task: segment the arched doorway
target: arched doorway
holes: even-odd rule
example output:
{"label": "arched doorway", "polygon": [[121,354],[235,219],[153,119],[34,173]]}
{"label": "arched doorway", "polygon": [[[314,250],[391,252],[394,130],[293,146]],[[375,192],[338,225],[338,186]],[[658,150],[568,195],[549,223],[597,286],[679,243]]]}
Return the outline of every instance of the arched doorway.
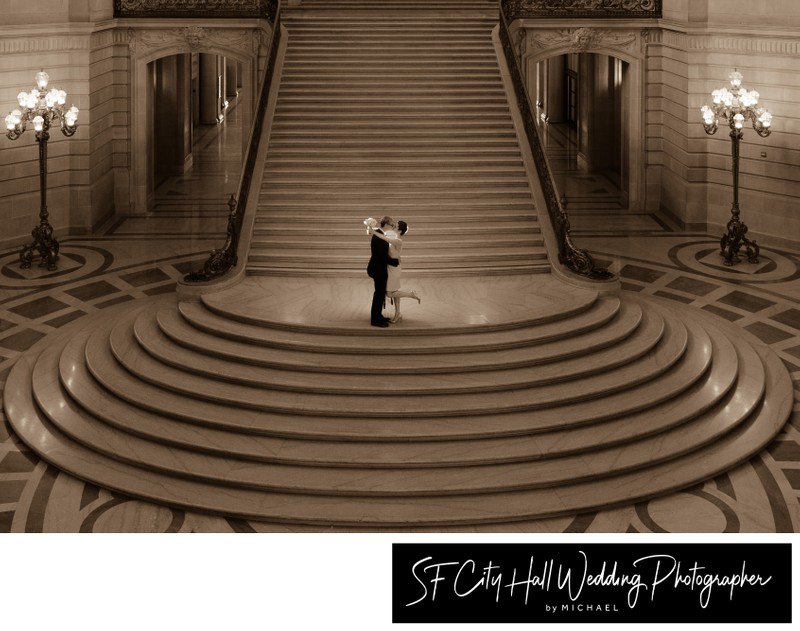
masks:
{"label": "arched doorway", "polygon": [[579,28],[575,29],[522,29],[522,64],[526,77],[528,94],[537,107],[537,119],[559,189],[564,187],[564,177],[559,181],[559,171],[566,175],[592,174],[594,181],[586,180],[585,187],[609,188],[609,197],[621,208],[639,210],[645,207],[645,161],[643,87],[643,76],[645,43],[642,34],[637,32]]}
{"label": "arched doorway", "polygon": [[[157,209],[158,190],[171,178],[181,177],[198,166],[198,175],[202,173],[203,150],[210,136],[222,135],[227,145],[226,156],[242,165],[241,125],[237,129],[239,136],[228,132],[228,115],[238,108],[240,93],[246,98],[241,81],[241,63],[218,55],[202,53],[183,53],[158,58],[147,65],[148,85],[152,87],[147,116],[148,126],[150,130],[148,148],[150,154],[148,178],[148,209]],[[220,156],[213,156],[218,164]]]}
{"label": "arched doorway", "polygon": [[[183,31],[171,31],[155,36],[146,31],[138,32],[131,36],[137,44],[133,47],[131,89],[131,114],[130,213],[147,213],[153,208],[153,193],[158,182],[169,176],[194,167],[194,147],[198,134],[204,127],[223,124],[231,106],[235,104],[241,127],[246,130],[251,129],[258,83],[256,76],[259,41],[250,30],[242,33],[208,30],[209,48],[200,50],[189,41]],[[246,132],[237,136],[239,153],[243,156],[248,137]],[[238,48],[214,47],[216,39],[234,42]]]}
{"label": "arched doorway", "polygon": [[629,99],[626,93],[629,64],[619,58],[595,53],[566,53],[537,62],[534,97],[540,114],[537,120],[554,174],[559,182],[562,194],[574,199],[590,195],[606,199],[610,205],[627,209],[630,195],[630,180],[628,146]]}

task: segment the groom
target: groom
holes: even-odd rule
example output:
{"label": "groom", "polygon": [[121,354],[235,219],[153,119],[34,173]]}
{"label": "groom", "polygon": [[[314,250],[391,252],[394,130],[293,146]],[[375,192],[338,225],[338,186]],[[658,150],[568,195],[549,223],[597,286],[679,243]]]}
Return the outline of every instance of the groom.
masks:
{"label": "groom", "polygon": [[[371,256],[367,268],[367,274],[374,280],[374,291],[371,308],[371,325],[387,329],[389,318],[384,318],[382,314],[385,299],[388,276],[387,265],[398,266],[398,260],[389,257],[389,244],[373,234],[371,241]],[[394,227],[394,220],[388,216],[384,216],[380,223],[380,229],[376,230],[382,233],[385,227]]]}

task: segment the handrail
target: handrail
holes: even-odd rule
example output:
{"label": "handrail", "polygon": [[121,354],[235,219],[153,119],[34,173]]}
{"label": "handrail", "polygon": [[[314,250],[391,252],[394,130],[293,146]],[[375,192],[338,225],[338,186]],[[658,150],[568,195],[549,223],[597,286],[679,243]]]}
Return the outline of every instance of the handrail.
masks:
{"label": "handrail", "polygon": [[662,18],[662,0],[508,0],[501,0],[501,10],[507,19],[509,24],[519,18],[593,18],[597,19],[616,18]]}
{"label": "handrail", "polygon": [[114,0],[114,18],[204,18],[221,19],[264,18],[273,23],[276,16],[278,5],[278,0],[206,0],[200,1],[170,0]]}
{"label": "handrail", "polygon": [[521,115],[537,173],[541,184],[548,212],[557,240],[559,262],[573,272],[593,280],[610,280],[614,275],[605,268],[597,267],[587,251],[579,249],[573,244],[570,232],[569,218],[557,194],[553,176],[539,136],[530,102],[514,50],[508,30],[508,24],[502,7],[506,3],[501,3],[500,22],[499,27],[501,43],[506,58],[517,99],[517,104]]}
{"label": "handrail", "polygon": [[277,0],[268,0],[273,10],[272,33],[268,57],[253,124],[251,129],[244,163],[238,187],[238,195],[232,195],[228,202],[230,208],[227,227],[226,244],[220,249],[212,250],[202,269],[185,275],[184,280],[189,283],[209,281],[226,273],[238,264],[238,247],[247,203],[269,102],[270,88],[275,70],[281,35],[280,14]]}

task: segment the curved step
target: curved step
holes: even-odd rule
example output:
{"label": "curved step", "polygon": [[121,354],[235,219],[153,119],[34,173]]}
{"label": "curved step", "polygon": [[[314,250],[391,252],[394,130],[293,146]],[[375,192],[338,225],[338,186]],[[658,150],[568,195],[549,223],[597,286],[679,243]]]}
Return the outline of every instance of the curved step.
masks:
{"label": "curved step", "polygon": [[[434,394],[464,387],[479,392],[505,388],[536,387],[558,382],[590,377],[601,371],[607,372],[636,360],[654,349],[665,330],[664,321],[651,311],[645,314],[639,326],[623,337],[598,339],[593,352],[586,348],[584,339],[565,348],[522,348],[515,354],[471,356],[460,354],[445,362],[428,354],[414,357],[409,354],[392,357],[390,347],[381,344],[365,350],[367,355],[343,357],[326,354],[324,361],[306,355],[288,363],[272,353],[262,353],[260,360],[251,356],[226,359],[198,353],[174,342],[161,330],[152,314],[145,312],[134,321],[132,327],[136,345],[131,347],[130,322],[122,321],[110,335],[111,349],[124,366],[143,350],[159,363],[192,374],[250,386],[294,389],[311,393],[304,373],[313,372],[326,375],[325,392],[343,390],[356,394],[364,375],[384,374],[392,379],[392,389],[399,394],[415,389]],[[437,384],[428,383],[434,374]],[[378,387],[368,392],[381,392]],[[387,351],[392,359],[387,362]]]}
{"label": "curved step", "polygon": [[[738,461],[757,451],[780,429],[792,406],[792,384],[778,358],[765,349],[758,354],[766,372],[762,379],[767,396],[753,414],[735,428],[698,449],[647,467],[647,475],[636,469],[605,478],[574,482],[562,488],[540,488],[493,493],[464,494],[405,497],[398,504],[385,496],[350,498],[346,495],[329,496],[304,493],[281,493],[209,484],[144,470],[93,452],[70,440],[38,412],[30,396],[31,369],[37,352],[47,345],[41,344],[18,362],[9,377],[9,391],[14,403],[7,406],[11,422],[48,460],[79,476],[102,480],[105,486],[153,500],[204,510],[283,523],[351,527],[431,527],[464,523],[501,523],[609,505],[677,488],[696,479],[706,478],[720,471],[720,462]],[[35,428],[35,439],[21,428]],[[758,362],[751,359],[740,364],[757,366]]]}
{"label": "curved step", "polygon": [[[714,409],[670,431],[638,440],[633,446],[625,445],[602,448],[579,454],[526,462],[449,467],[439,464],[433,476],[426,470],[412,471],[401,465],[394,468],[330,467],[317,463],[307,466],[242,461],[230,455],[218,457],[163,445],[121,433],[103,424],[89,424],[69,403],[58,412],[58,428],[78,442],[116,459],[179,477],[188,477],[213,483],[285,493],[332,494],[346,496],[388,495],[393,496],[416,496],[476,493],[497,493],[554,486],[611,476],[671,459],[700,448],[730,431],[747,418],[761,399],[762,391],[752,387],[745,396],[730,395]],[[764,372],[760,362],[742,362],[741,379],[763,385]]]}
{"label": "curved step", "polygon": [[[449,344],[442,346],[443,340],[438,340],[435,348],[428,344],[417,346],[419,342],[409,335],[409,339],[404,339],[401,353],[392,352],[392,363],[388,366],[381,348],[375,346],[373,355],[365,354],[370,349],[363,344],[346,347],[321,347],[322,339],[316,339],[317,344],[309,344],[302,348],[281,349],[274,346],[262,347],[215,336],[194,328],[173,307],[160,308],[155,318],[160,331],[174,343],[197,354],[265,367],[281,367],[294,370],[344,373],[358,371],[388,370],[392,374],[413,373],[423,368],[430,373],[445,372],[464,372],[498,366],[497,350],[504,350],[501,363],[510,369],[556,361],[603,349],[626,338],[639,327],[642,317],[642,310],[637,304],[625,303],[613,321],[599,331],[591,330],[584,334],[574,333],[564,340],[543,342],[533,347],[524,329],[507,332],[509,341],[503,346],[485,340],[482,345],[484,350],[470,351],[468,347],[460,347]],[[137,337],[140,341],[154,338],[143,332],[137,331]],[[335,355],[333,359],[326,359],[323,365],[319,358],[320,354]],[[145,326],[140,315],[135,327]],[[431,353],[436,355],[435,364],[430,358]],[[153,354],[158,354],[159,349],[153,349]]]}
{"label": "curved step", "polygon": [[[569,426],[507,437],[493,437],[490,432],[496,423],[488,423],[484,434],[445,442],[412,441],[410,436],[401,441],[367,442],[329,436],[325,441],[299,435],[293,438],[254,434],[246,426],[216,428],[154,414],[119,400],[97,384],[82,363],[61,366],[61,385],[78,405],[95,419],[125,433],[143,437],[152,442],[241,459],[290,464],[341,466],[431,466],[510,462],[548,458],[588,451],[601,445],[612,446],[636,440],[682,424],[715,405],[731,393],[738,373],[738,363],[735,351],[727,337],[719,336],[714,341],[716,360],[709,371],[684,390],[680,400],[655,403],[644,411],[636,412],[618,418],[601,420],[576,427]],[[43,381],[57,368],[61,350],[50,346],[36,365]]]}

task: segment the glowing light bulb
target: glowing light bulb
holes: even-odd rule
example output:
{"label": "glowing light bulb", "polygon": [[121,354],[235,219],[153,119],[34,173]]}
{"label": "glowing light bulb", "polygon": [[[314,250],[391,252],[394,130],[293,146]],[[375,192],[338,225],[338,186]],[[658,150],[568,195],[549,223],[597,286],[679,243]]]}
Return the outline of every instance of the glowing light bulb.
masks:
{"label": "glowing light bulb", "polygon": [[45,90],[48,84],[49,80],[49,75],[43,70],[36,74],[35,80],[40,91],[41,90]]}
{"label": "glowing light bulb", "polygon": [[34,126],[35,131],[39,132],[43,130],[44,126],[44,118],[41,116],[37,115],[33,120]]}

